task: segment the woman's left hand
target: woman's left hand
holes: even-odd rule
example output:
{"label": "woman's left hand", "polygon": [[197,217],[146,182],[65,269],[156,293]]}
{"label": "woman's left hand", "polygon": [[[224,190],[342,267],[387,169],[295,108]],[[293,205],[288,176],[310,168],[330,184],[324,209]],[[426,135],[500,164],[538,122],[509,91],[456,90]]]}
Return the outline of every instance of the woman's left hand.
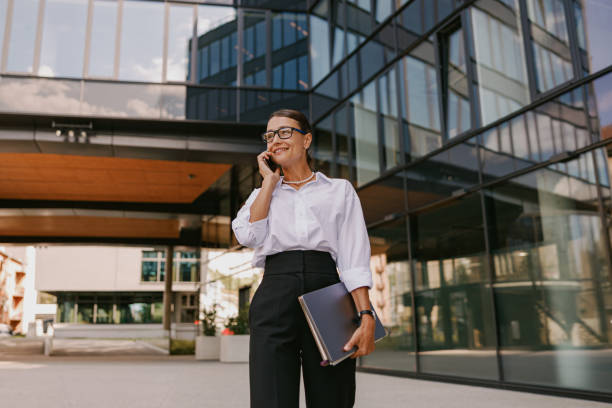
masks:
{"label": "woman's left hand", "polygon": [[374,340],[375,328],[375,321],[373,317],[369,315],[364,315],[360,325],[344,348],[345,351],[348,351],[357,345],[357,351],[350,356],[354,358],[367,355],[373,352],[375,348]]}

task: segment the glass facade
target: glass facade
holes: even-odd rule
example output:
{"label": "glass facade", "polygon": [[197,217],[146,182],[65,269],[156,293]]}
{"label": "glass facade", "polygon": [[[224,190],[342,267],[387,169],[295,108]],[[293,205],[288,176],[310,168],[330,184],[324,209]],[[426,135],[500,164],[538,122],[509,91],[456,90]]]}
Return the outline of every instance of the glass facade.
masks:
{"label": "glass facade", "polygon": [[[459,379],[610,398],[612,389],[607,373],[612,372],[612,186],[612,54],[609,50],[611,6],[603,0],[416,0],[220,1],[0,0],[0,47],[0,112],[13,115],[75,115],[89,120],[103,118],[138,134],[137,123],[160,120],[171,133],[191,139],[183,125],[194,122],[233,132],[235,123],[263,124],[274,109],[289,107],[307,112],[313,124],[312,160],[316,170],[351,181],[360,196],[371,239],[374,283],[370,296],[390,335],[378,344],[376,353],[359,360],[362,368],[420,376]],[[196,201],[217,203],[201,235],[220,246],[232,246],[228,221],[260,180],[255,165],[237,164]],[[58,320],[93,322],[152,320],[157,312],[156,300],[131,299],[107,301],[96,296],[58,299]],[[164,252],[150,251],[142,253],[141,281],[162,282],[166,271]],[[175,258],[174,280],[197,281],[199,257],[184,250]],[[253,142],[253,151],[265,149]]]}
{"label": "glass facade", "polygon": [[58,309],[56,323],[108,324],[133,324],[162,323],[163,313],[162,292],[98,293],[81,293],[62,292],[57,294]]}
{"label": "glass facade", "polygon": [[[199,265],[200,257],[197,251],[174,251],[173,281],[186,282],[198,282]],[[163,282],[165,279],[166,259],[166,255],[165,251],[156,251],[146,250],[142,251],[141,270],[141,282]]]}

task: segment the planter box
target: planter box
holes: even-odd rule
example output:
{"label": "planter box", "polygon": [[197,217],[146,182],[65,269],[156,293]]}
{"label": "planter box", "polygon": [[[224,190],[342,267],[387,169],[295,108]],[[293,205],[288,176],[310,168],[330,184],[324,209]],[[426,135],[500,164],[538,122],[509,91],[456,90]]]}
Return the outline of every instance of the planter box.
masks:
{"label": "planter box", "polygon": [[238,362],[245,363],[249,361],[249,347],[250,335],[227,335],[221,336],[220,349],[220,362]]}
{"label": "planter box", "polygon": [[197,336],[195,342],[195,360],[219,360],[220,354],[220,337],[216,336]]}

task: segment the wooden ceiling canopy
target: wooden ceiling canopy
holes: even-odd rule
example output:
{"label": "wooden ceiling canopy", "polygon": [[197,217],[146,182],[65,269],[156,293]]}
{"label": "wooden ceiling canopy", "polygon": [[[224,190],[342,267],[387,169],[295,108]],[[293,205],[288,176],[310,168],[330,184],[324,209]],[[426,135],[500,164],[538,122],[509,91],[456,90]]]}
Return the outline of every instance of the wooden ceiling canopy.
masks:
{"label": "wooden ceiling canopy", "polygon": [[84,156],[38,153],[0,153],[0,198],[5,199],[134,202],[169,203],[191,203],[232,166],[228,164],[171,161],[127,158]]}

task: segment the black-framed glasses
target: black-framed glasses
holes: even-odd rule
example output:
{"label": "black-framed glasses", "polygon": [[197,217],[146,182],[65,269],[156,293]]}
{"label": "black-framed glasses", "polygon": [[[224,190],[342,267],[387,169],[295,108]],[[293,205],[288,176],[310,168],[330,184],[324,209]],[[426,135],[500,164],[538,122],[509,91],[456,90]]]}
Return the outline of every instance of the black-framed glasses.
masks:
{"label": "black-framed glasses", "polygon": [[279,138],[286,139],[290,138],[293,134],[294,129],[300,133],[305,134],[307,133],[297,128],[291,127],[283,127],[276,130],[267,131],[262,134],[262,138],[265,143],[269,143],[273,141],[275,134],[278,134]]}

